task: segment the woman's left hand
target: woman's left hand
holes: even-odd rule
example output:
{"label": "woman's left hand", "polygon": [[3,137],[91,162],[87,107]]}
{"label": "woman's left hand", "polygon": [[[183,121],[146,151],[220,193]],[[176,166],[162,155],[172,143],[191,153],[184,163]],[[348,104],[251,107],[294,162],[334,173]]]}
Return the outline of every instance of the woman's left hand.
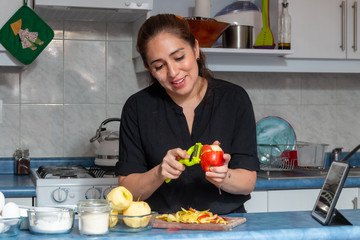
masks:
{"label": "woman's left hand", "polygon": [[[209,172],[206,172],[205,176],[207,180],[216,186],[219,187],[222,185],[226,178],[229,170],[228,165],[229,162],[231,158],[230,154],[224,153],[223,157],[224,161],[224,163],[222,166],[214,167],[216,166],[211,167]],[[221,144],[217,141],[216,141],[212,144],[217,145]]]}

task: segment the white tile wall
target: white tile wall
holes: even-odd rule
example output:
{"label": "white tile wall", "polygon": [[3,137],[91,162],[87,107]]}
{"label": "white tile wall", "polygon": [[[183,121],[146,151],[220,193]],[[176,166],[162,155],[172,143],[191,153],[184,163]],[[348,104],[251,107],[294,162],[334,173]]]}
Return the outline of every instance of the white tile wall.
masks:
{"label": "white tile wall", "polygon": [[[55,38],[32,64],[21,70],[5,68],[0,68],[0,97],[3,101],[3,120],[0,124],[0,157],[11,157],[16,147],[23,145],[28,146],[32,157],[64,157],[93,156],[94,151],[89,141],[102,121],[110,117],[119,117],[124,103],[131,94],[148,85],[147,73],[135,74],[131,58],[132,42],[130,25],[117,23],[109,24],[90,22],[54,22],[49,24],[55,31]],[[360,142],[360,74],[254,73],[234,73],[216,72],[215,76],[243,86],[247,91],[253,103],[257,120],[270,115],[283,117],[294,127],[298,140],[326,143],[330,144],[328,150],[339,146],[349,151]],[[113,130],[118,130],[118,122],[109,125]]]}

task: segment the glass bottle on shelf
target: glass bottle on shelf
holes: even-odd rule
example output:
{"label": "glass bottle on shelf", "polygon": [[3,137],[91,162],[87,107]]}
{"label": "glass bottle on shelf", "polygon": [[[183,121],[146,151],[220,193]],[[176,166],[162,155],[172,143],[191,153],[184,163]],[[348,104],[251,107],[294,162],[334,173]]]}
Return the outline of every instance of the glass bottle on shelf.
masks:
{"label": "glass bottle on shelf", "polygon": [[278,49],[284,49],[288,50],[291,49],[291,18],[288,11],[288,4],[287,0],[283,0],[282,5],[282,9],[281,14],[279,20],[278,39]]}

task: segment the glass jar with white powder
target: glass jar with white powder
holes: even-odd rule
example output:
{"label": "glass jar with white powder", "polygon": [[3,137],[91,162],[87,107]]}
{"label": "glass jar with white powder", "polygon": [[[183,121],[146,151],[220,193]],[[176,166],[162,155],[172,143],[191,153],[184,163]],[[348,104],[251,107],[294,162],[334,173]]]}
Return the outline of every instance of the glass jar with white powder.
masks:
{"label": "glass jar with white powder", "polygon": [[111,206],[109,201],[105,200],[95,199],[88,199],[86,200],[82,200],[78,202],[77,207],[78,214],[79,220],[79,231],[81,235],[103,235],[108,233],[109,227],[109,218],[111,210]]}

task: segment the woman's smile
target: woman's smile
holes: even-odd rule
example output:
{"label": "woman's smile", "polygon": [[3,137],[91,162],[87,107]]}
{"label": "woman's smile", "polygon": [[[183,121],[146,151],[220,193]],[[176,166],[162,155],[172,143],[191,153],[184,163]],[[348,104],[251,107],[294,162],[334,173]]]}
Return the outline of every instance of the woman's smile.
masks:
{"label": "woman's smile", "polygon": [[185,85],[186,79],[186,77],[184,77],[182,78],[177,80],[173,80],[172,83],[174,87],[183,87],[181,86]]}

